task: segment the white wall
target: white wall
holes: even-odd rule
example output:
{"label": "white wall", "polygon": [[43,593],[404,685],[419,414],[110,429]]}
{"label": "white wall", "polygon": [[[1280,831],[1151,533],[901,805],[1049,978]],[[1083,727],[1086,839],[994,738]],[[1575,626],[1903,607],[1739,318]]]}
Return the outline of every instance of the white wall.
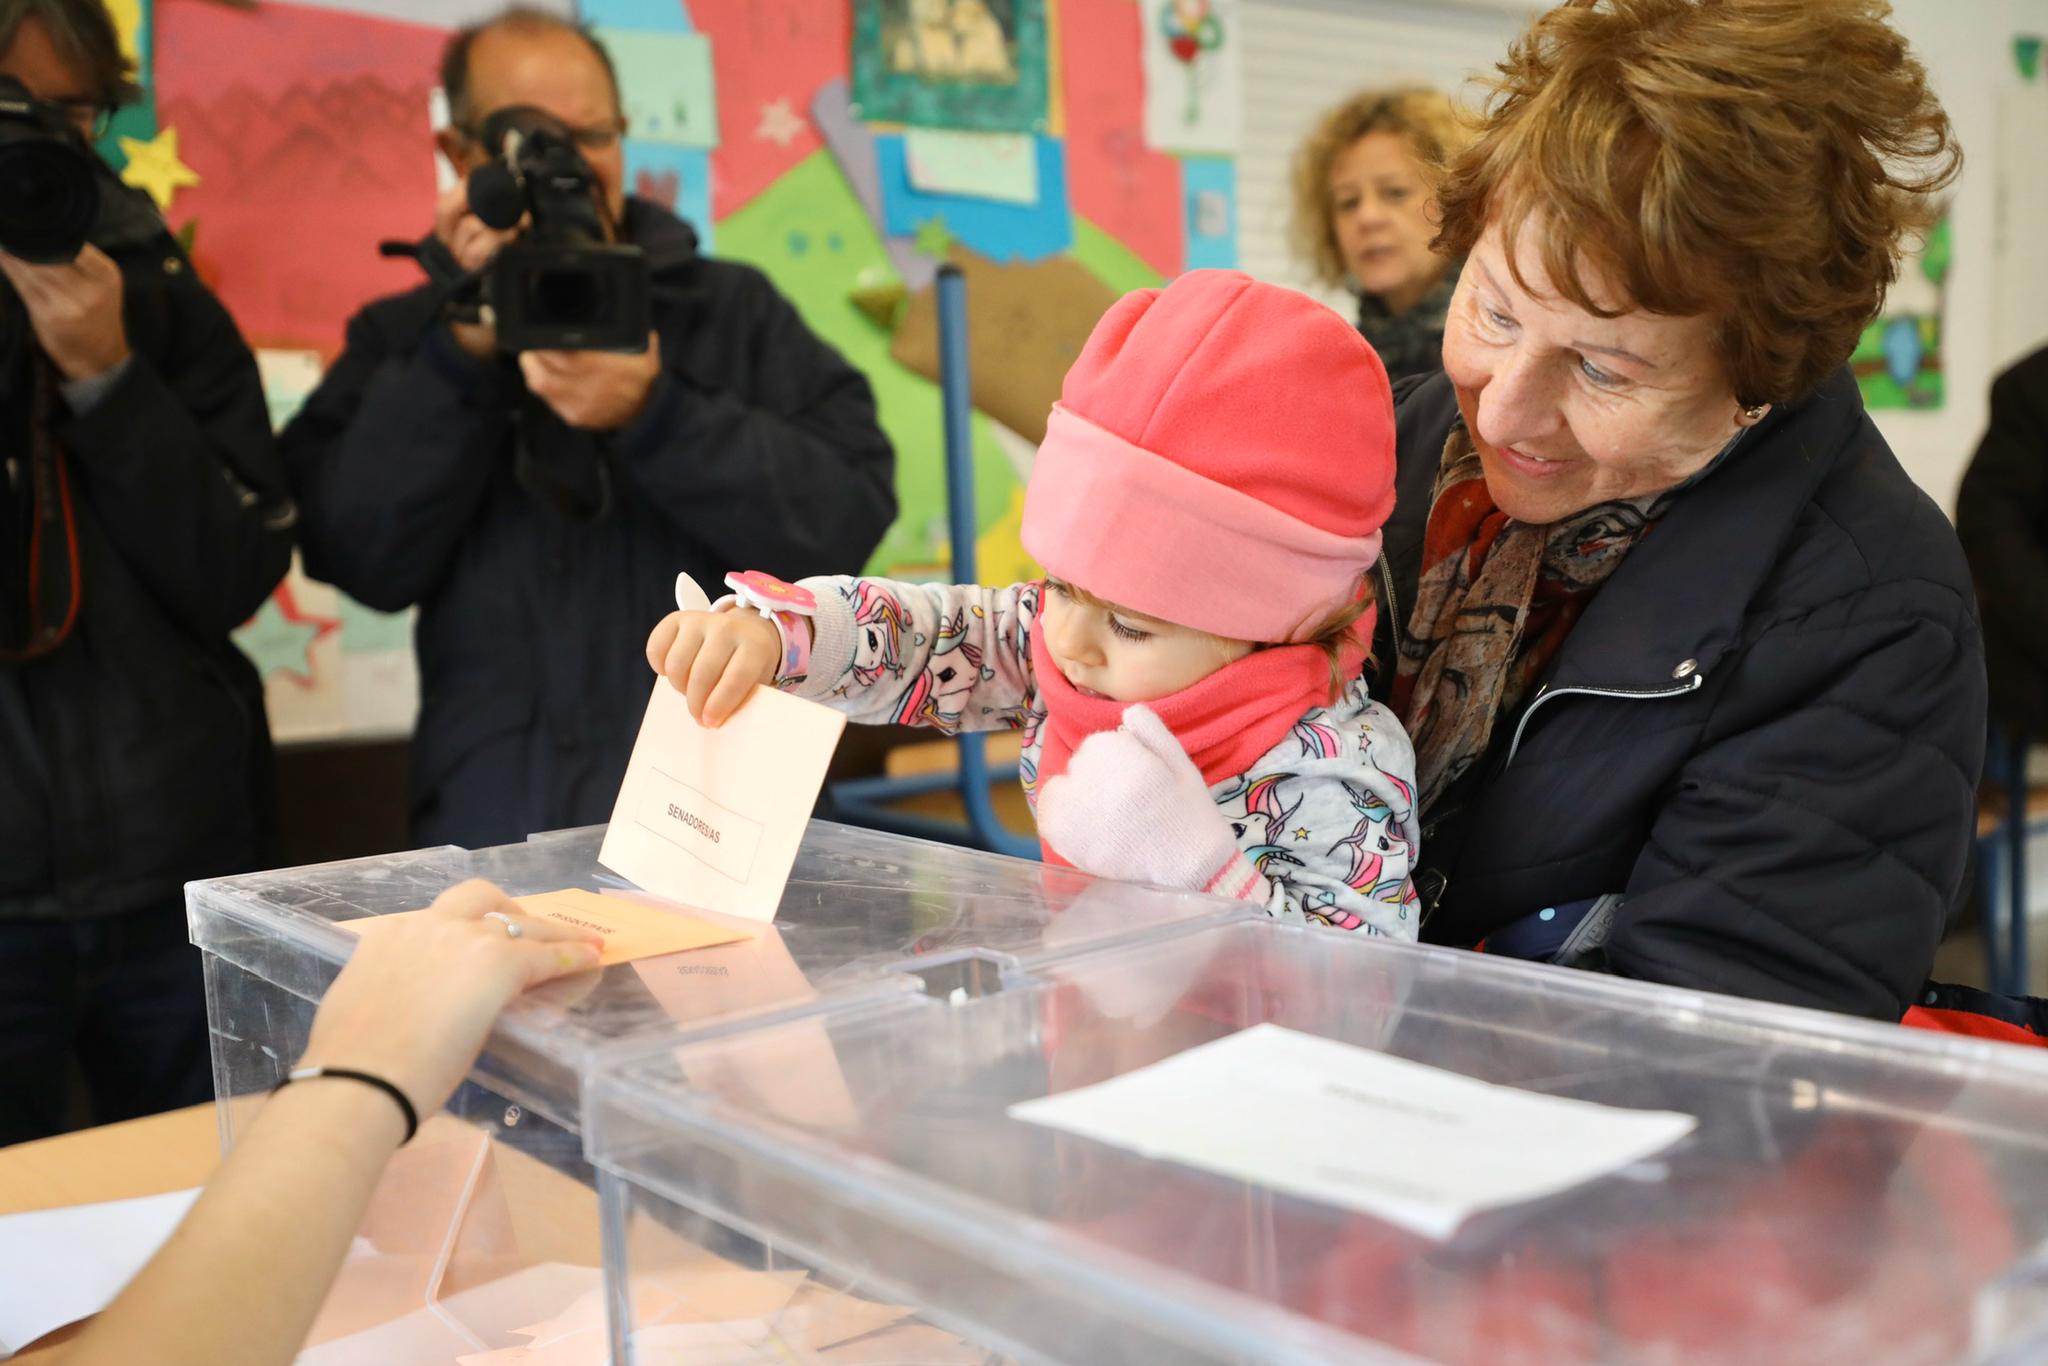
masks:
{"label": "white wall", "polygon": [[2009,233],[2000,244],[1997,221],[2003,180],[2031,188],[2048,178],[2047,148],[2036,142],[2024,166],[2000,157],[2000,102],[2010,91],[2048,106],[2048,72],[2030,87],[2022,85],[2010,51],[2015,33],[2048,34],[2048,0],[1895,0],[1895,21],[1926,65],[1965,150],[1965,171],[1953,198],[1954,265],[1947,299],[1946,405],[1933,412],[1888,411],[1874,415],[1911,475],[1945,507],[1952,510],[1957,484],[1984,428],[1990,379],[2019,356],[2048,341],[2048,273],[2020,261],[2048,263],[2048,223],[2036,222],[2031,233]]}
{"label": "white wall", "polygon": [[[1954,263],[1948,284],[1946,406],[1931,412],[1888,411],[1874,415],[1911,475],[1945,507],[1952,508],[1956,485],[1983,429],[1989,383],[1997,370],[2048,339],[2048,72],[2023,87],[2011,56],[2012,37],[2020,33],[2048,34],[2048,0],[1895,0],[1895,20],[1926,64],[1966,151],[1966,168],[1953,202]],[[1246,116],[1240,171],[1240,248],[1246,269],[1265,278],[1308,288],[1305,272],[1286,250],[1287,160],[1317,113],[1353,88],[1419,78],[1453,91],[1499,56],[1522,22],[1513,0],[1455,4],[1439,0],[1244,0]],[[2018,154],[2000,158],[2002,102],[2009,120],[2024,112],[2039,132],[2022,129],[2009,138]],[[2008,206],[2006,231],[2000,233],[2000,204]]]}

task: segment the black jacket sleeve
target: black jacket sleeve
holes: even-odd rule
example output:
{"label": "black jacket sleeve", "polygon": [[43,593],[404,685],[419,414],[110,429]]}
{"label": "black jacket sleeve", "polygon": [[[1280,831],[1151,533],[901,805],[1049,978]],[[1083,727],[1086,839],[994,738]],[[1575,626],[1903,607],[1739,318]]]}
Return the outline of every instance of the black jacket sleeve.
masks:
{"label": "black jacket sleeve", "polygon": [[282,437],[283,456],[302,512],[302,542],[306,570],[376,610],[399,611],[420,601],[441,581],[481,506],[507,450],[506,382],[500,372],[462,353],[440,325],[375,304],[350,322],[344,351]]}
{"label": "black jacket sleeve", "polygon": [[2048,675],[2048,428],[2048,352],[2042,352],[2001,375],[1992,387],[1988,428],[1962,480],[1957,504],[1957,529],[1981,592],[1980,602],[1995,637],[2029,658],[2034,669]]}
{"label": "black jacket sleeve", "polygon": [[1881,585],[1768,624],[1732,667],[1702,738],[1654,822],[1605,952],[1607,968],[1624,976],[1897,1021],[1922,984],[1968,862],[1983,744],[1984,673],[1970,604],[1952,589],[1915,581]]}
{"label": "black jacket sleeve", "polygon": [[[806,327],[794,308],[750,271],[728,314],[704,319],[716,345],[746,348],[745,366],[702,364],[692,339],[675,339],[678,356],[667,358],[644,414],[618,436],[615,448],[629,479],[669,521],[735,568],[762,567],[790,580],[812,574],[859,572],[896,515],[893,450],[878,424],[867,379]],[[749,392],[738,393],[713,377],[719,371],[749,375]]]}
{"label": "black jacket sleeve", "polygon": [[254,358],[220,301],[190,276],[182,259],[152,256],[123,272],[131,356],[124,373],[87,411],[61,420],[56,431],[81,489],[113,543],[172,616],[200,637],[220,637],[249,618],[282,578],[290,562],[294,519]]}

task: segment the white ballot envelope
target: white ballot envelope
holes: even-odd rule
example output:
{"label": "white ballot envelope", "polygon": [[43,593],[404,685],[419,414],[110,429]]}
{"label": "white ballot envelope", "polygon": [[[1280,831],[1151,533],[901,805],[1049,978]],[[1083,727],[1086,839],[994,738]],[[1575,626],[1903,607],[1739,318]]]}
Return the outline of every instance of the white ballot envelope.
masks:
{"label": "white ballot envelope", "polygon": [[[762,686],[719,729],[706,729],[690,717],[684,697],[667,680],[657,678],[599,857],[599,863],[652,894],[696,908],[757,921],[773,920],[845,719],[838,711]],[[678,575],[678,604],[685,610],[706,610],[709,601],[687,575]]]}

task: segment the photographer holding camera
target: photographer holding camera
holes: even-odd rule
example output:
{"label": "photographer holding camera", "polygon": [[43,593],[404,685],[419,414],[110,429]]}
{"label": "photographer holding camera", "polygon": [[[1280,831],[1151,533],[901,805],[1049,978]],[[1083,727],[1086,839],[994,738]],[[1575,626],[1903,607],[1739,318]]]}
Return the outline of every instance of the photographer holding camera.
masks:
{"label": "photographer holding camera", "polygon": [[624,194],[624,121],[609,56],[588,32],[553,14],[516,9],[453,37],[441,68],[452,120],[439,145],[464,178],[438,202],[432,236],[415,249],[431,282],[365,308],[350,324],[345,351],[282,440],[303,513],[306,568],[377,609],[421,608],[416,634],[423,696],[409,779],[415,837],[481,847],[542,830],[607,820],[647,701],[647,678],[632,643],[670,609],[678,569],[714,585],[732,564],[757,564],[787,578],[859,569],[894,516],[893,457],[864,378],[815,335],[758,271],[697,256],[694,230],[664,209]]}
{"label": "photographer holding camera", "polygon": [[112,109],[135,93],[113,22],[100,0],[0,0],[0,588],[0,1145],[63,1129],[67,1072],[74,1057],[83,1070],[96,1123],[208,1099],[212,1091],[200,957],[187,941],[182,883],[256,867],[266,852],[271,753],[256,672],[228,639],[285,573],[294,525],[254,360],[227,313],[196,276],[148,197],[121,184],[91,148]]}

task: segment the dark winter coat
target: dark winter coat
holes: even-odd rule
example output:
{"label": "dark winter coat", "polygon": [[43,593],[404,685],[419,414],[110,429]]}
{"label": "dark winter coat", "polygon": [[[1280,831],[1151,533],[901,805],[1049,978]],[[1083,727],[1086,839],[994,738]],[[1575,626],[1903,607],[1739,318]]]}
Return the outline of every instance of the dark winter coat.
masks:
{"label": "dark winter coat", "polygon": [[[761,274],[746,266],[698,257],[691,228],[662,209],[631,200],[624,237],[650,254],[662,370],[642,416],[616,435],[574,431],[525,393],[513,363],[485,367],[458,350],[426,289],[372,303],[350,323],[345,351],[282,438],[286,463],[302,509],[305,567],[370,606],[392,612],[419,605],[416,641],[423,697],[409,778],[415,836],[474,847],[517,840],[534,831],[607,821],[654,680],[642,657],[646,635],[673,606],[675,574],[686,571],[715,596],[727,571],[754,567],[787,579],[860,570],[894,516],[893,457],[865,378],[815,335]],[[529,458],[516,459],[514,412],[526,413]]]}
{"label": "dark winter coat", "polygon": [[1989,426],[1962,480],[1957,507],[1957,529],[1973,573],[1983,618],[1992,715],[2036,743],[2048,739],[2048,348],[2043,348],[2000,375],[1992,385]]}
{"label": "dark winter coat", "polygon": [[[0,918],[99,918],[176,900],[185,881],[250,869],[269,852],[272,758],[260,682],[228,634],[257,610],[289,566],[293,516],[254,359],[231,319],[166,233],[143,245],[109,250],[122,272],[129,361],[110,387],[80,415],[59,407],[49,427],[61,448],[72,491],[82,599],[73,634],[46,657],[0,666]],[[0,370],[0,450],[12,471],[27,464],[32,405],[26,316],[10,288],[0,284],[0,330],[13,329]],[[25,479],[0,485],[9,581],[22,573]]]}
{"label": "dark winter coat", "polygon": [[[1647,533],[1585,609],[1548,675],[1517,714],[1500,718],[1476,781],[1426,812],[1416,881],[1426,897],[1443,884],[1422,925],[1425,940],[1471,946],[1522,917],[1613,893],[1626,898],[1590,964],[1626,977],[1897,1021],[1926,979],[1945,920],[1963,894],[1985,731],[1985,684],[1977,618],[1962,552],[1942,511],[1910,481],[1870,420],[1845,369],[1805,400],[1776,409]],[[1440,376],[1397,390],[1399,501],[1385,539],[1395,610],[1383,610],[1375,656],[1383,669],[1414,593],[1433,480],[1457,409],[1449,381]]]}

